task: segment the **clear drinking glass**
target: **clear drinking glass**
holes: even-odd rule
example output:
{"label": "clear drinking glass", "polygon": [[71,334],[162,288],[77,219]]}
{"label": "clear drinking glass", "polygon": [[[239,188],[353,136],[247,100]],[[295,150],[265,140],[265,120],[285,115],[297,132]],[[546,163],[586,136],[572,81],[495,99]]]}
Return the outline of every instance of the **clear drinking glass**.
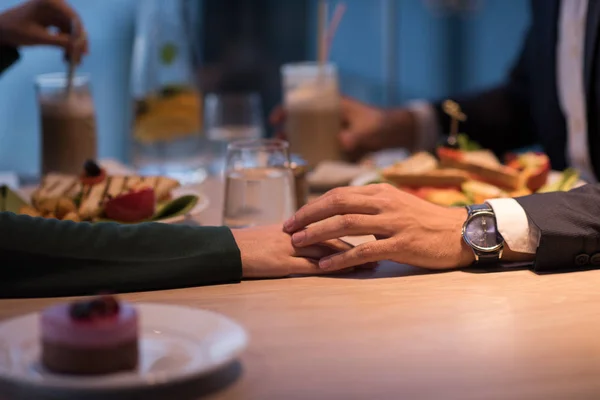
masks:
{"label": "clear drinking glass", "polygon": [[35,82],[41,118],[41,156],[42,174],[53,172],[69,174],[78,174],[82,171],[85,160],[97,158],[97,140],[95,110],[89,84],[90,80],[87,74],[76,74],[73,78],[71,89],[67,94],[67,76],[63,73],[53,73],[36,76]]}
{"label": "clear drinking glass", "polygon": [[309,167],[315,167],[320,161],[344,159],[338,139],[341,126],[340,98],[337,69],[335,65],[330,63],[322,65],[315,62],[302,62],[283,65],[281,71],[283,82],[283,91],[284,105],[286,112],[286,125],[285,129],[292,153],[301,155],[306,161]]}
{"label": "clear drinking glass", "polygon": [[246,139],[260,139],[263,135],[262,106],[260,96],[256,93],[242,93],[220,94],[211,93],[204,98],[204,131],[209,143],[211,161],[208,170],[213,174],[220,175],[223,171],[225,164],[225,155],[228,144],[232,141]]}
{"label": "clear drinking glass", "polygon": [[224,214],[224,225],[234,228],[241,228],[272,224],[281,224],[294,214],[296,204],[293,172],[290,168],[290,161],[287,141],[275,139],[258,139],[237,141],[230,143],[227,149],[225,179]]}

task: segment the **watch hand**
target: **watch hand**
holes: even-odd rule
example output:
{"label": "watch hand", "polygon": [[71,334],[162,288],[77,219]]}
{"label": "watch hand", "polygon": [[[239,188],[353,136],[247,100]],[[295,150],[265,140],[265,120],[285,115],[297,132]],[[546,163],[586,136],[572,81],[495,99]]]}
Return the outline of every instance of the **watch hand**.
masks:
{"label": "watch hand", "polygon": [[488,241],[488,228],[487,221],[488,220],[484,219],[484,231],[485,243],[485,247],[487,247],[489,246]]}

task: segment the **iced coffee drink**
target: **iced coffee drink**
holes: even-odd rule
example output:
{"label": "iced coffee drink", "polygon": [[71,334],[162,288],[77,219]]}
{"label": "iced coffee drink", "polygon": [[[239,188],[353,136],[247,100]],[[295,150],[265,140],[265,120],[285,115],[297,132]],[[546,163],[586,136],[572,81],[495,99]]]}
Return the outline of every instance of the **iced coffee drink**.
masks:
{"label": "iced coffee drink", "polygon": [[67,93],[66,88],[66,79],[63,75],[51,74],[38,77],[37,82],[38,96],[41,118],[41,138],[42,174],[53,172],[69,174],[79,174],[86,160],[97,158],[97,140],[94,104],[89,91],[88,80],[87,76],[74,76],[71,92]]}
{"label": "iced coffee drink", "polygon": [[286,125],[285,129],[291,152],[302,156],[310,167],[315,167],[319,162],[327,160],[338,160],[344,158],[340,147],[338,137],[341,128],[340,105],[340,98],[338,86],[337,70],[333,64],[320,65],[316,63],[285,64],[282,69],[284,92],[284,104],[286,112]]}

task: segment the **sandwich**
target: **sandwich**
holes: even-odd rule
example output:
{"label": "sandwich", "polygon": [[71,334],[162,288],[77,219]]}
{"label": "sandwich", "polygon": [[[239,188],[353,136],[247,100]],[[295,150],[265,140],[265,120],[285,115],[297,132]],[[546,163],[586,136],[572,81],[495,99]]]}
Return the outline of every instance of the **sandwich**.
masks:
{"label": "sandwich", "polygon": [[454,168],[440,169],[439,161],[432,155],[425,152],[419,152],[412,156],[381,171],[381,174],[384,179],[399,187],[434,187],[438,188],[445,187],[460,187],[460,185],[469,179],[469,174],[462,170]]}
{"label": "sandwich", "polygon": [[440,160],[440,166],[443,168],[458,169],[467,172],[472,179],[488,183],[510,191],[518,190],[525,185],[525,177],[515,168],[503,165],[498,160],[490,151],[485,150],[468,152],[447,148],[441,147],[437,149],[437,154]]}

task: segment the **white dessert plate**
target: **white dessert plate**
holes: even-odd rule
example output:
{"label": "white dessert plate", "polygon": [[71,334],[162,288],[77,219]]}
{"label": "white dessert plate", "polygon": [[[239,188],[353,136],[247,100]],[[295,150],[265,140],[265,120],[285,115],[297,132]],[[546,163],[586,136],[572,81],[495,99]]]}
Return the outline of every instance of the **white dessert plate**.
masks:
{"label": "white dessert plate", "polygon": [[[155,222],[173,224],[183,222],[196,216],[209,207],[210,201],[208,197],[205,194],[201,193],[200,184],[191,184],[189,185],[183,185],[172,190],[172,197],[175,198],[187,195],[194,195],[198,197],[198,201],[194,207],[186,213],[169,218],[158,220]],[[17,190],[23,199],[28,202],[30,201],[32,193],[36,190],[37,186],[24,186]]]}
{"label": "white dessert plate", "polygon": [[[373,170],[360,175],[353,179],[349,186],[363,186],[369,183],[380,179],[380,175],[377,170]],[[557,171],[550,171],[548,178],[548,182],[551,183],[559,179],[560,179],[561,173]],[[575,185],[575,187],[581,186],[586,183],[580,179]]]}
{"label": "white dessert plate", "polygon": [[184,381],[208,374],[235,360],[248,343],[248,337],[245,330],[238,324],[225,316],[209,311],[179,306],[141,303],[136,305],[140,314],[140,357],[138,370],[125,373],[86,377],[53,374],[44,369],[39,362],[41,346],[39,341],[38,312],[8,320],[0,324],[0,381],[14,384],[21,388],[42,390],[46,393],[55,393],[78,394],[137,389],[146,389],[150,387]]}

